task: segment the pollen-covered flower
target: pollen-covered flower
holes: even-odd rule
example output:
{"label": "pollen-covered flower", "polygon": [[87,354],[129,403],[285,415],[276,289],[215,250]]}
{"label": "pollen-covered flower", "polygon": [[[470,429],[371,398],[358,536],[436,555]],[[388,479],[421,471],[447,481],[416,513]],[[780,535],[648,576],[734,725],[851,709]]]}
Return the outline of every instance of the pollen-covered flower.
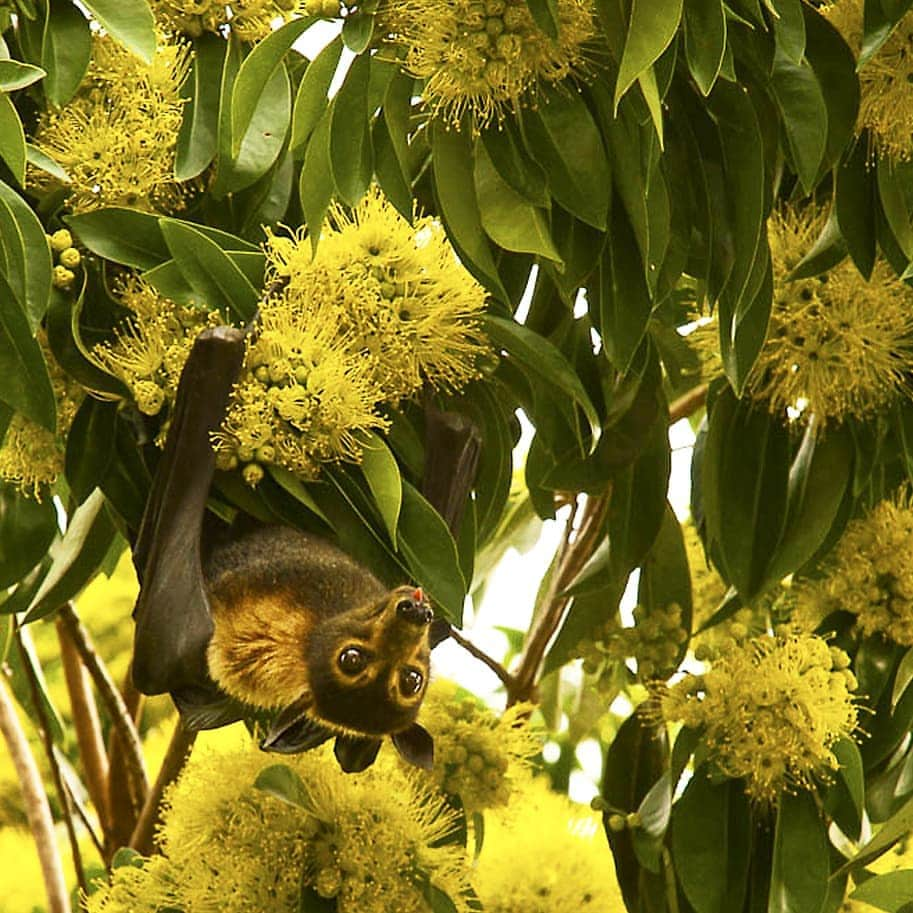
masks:
{"label": "pollen-covered flower", "polygon": [[857,719],[851,691],[857,686],[846,654],[815,635],[786,631],[730,643],[713,662],[710,670],[702,675],[688,675],[667,689],[660,698],[661,715],[668,721],[703,729],[703,740],[713,760],[727,777],[744,778],[747,795],[760,802],[775,802],[784,790],[810,789],[815,778],[826,778],[838,765],[831,749],[834,743],[853,734]]}
{"label": "pollen-covered flower", "polygon": [[452,123],[459,123],[464,113],[471,113],[476,128],[503,118],[507,110],[516,110],[529,92],[541,83],[555,83],[584,69],[587,44],[597,32],[591,0],[557,0],[558,38],[550,38],[535,22],[524,0],[388,0],[379,14],[397,40],[406,48],[405,68],[415,76],[425,80],[425,91],[435,110]]}
{"label": "pollen-covered flower", "polygon": [[222,322],[218,311],[208,312],[180,305],[160,295],[140,278],[133,276],[123,281],[119,294],[120,302],[133,312],[133,316],[115,332],[115,340],[97,345],[92,350],[93,359],[102,369],[121,380],[130,391],[139,410],[148,415],[157,415],[166,404],[174,401],[180,376],[196,336],[204,329]]}
{"label": "pollen-covered flower", "polygon": [[897,643],[907,646],[913,645],[913,569],[909,559],[913,551],[913,507],[910,490],[903,490],[892,500],[883,500],[864,516],[851,521],[833,551],[825,575],[819,579],[807,580],[794,586],[797,617],[807,626],[814,626],[833,611],[844,610],[856,614],[859,627],[864,634],[880,633]]}
{"label": "pollen-covered flower", "polygon": [[165,29],[198,38],[205,31],[220,33],[229,28],[234,35],[246,42],[255,42],[269,35],[275,23],[286,21],[297,15],[304,15],[308,4],[303,0],[231,0],[227,3],[220,0],[152,0],[151,5],[157,21]]}
{"label": "pollen-covered flower", "polygon": [[854,416],[863,417],[886,406],[899,393],[907,388],[906,374],[913,366],[913,291],[897,279],[885,262],[878,261],[868,282],[848,259],[818,277],[790,280],[789,275],[817,238],[823,223],[823,215],[809,208],[799,212],[788,210],[773,215],[769,223],[774,275],[774,301],[766,340],[748,381],[748,392],[754,399],[765,402],[774,413],[805,403],[805,412],[817,415],[822,423]]}
{"label": "pollen-covered flower", "polygon": [[[913,152],[913,94],[910,89],[913,78],[913,13],[907,13],[895,26],[890,36],[859,72],[860,104],[857,122],[857,133],[869,128],[877,152],[895,160],[908,160]],[[864,0],[840,0],[823,7],[821,11],[841,33],[847,43],[858,57],[862,46]]]}
{"label": "pollen-covered flower", "polygon": [[[299,898],[302,887],[336,903],[337,913],[387,913],[396,910],[432,913],[424,890],[429,883],[450,896],[458,913],[467,912],[468,866],[463,847],[453,841],[458,818],[440,797],[435,798],[413,777],[388,764],[377,764],[358,776],[342,773],[329,754],[322,749],[287,759],[287,766],[299,777],[307,808],[289,804],[253,786],[260,772],[276,762],[251,744],[223,753],[197,752],[167,796],[160,835],[164,872],[157,873],[156,898],[160,905],[200,913],[294,913],[302,908]],[[126,877],[117,868],[111,885],[89,899],[89,913],[120,913],[121,908],[108,901]]]}
{"label": "pollen-covered flower", "polygon": [[614,873],[611,853],[597,818],[589,809],[573,803],[565,796],[552,792],[541,778],[529,783],[504,812],[486,816],[485,840],[473,881],[485,913],[563,913],[567,911],[611,913],[625,909]]}
{"label": "pollen-covered flower", "polygon": [[504,806],[513,798],[518,785],[528,779],[530,758],[541,748],[541,742],[527,720],[532,707],[522,704],[514,705],[498,716],[471,695],[460,696],[456,685],[451,682],[435,681],[430,688],[421,711],[421,722],[433,737],[435,748],[434,766],[430,776],[440,791],[451,796],[457,796],[468,813]]}
{"label": "pollen-covered flower", "polygon": [[[173,175],[176,141],[181,122],[183,103],[179,89],[187,74],[190,57],[189,45],[160,39],[152,63],[148,66],[108,36],[94,36],[92,61],[83,84],[74,98],[61,109],[49,111],[40,121],[34,143],[59,163],[70,177],[68,205],[76,213],[107,206],[125,206],[172,213],[184,206],[184,195]],[[51,180],[44,172],[35,172],[31,179],[42,188]]]}
{"label": "pollen-covered flower", "polygon": [[42,489],[54,483],[64,468],[65,442],[76,413],[85,396],[83,388],[63,371],[52,356],[42,333],[39,335],[56,401],[57,415],[57,431],[53,433],[19,413],[14,414],[0,446],[0,480],[13,484],[23,493],[41,501]]}

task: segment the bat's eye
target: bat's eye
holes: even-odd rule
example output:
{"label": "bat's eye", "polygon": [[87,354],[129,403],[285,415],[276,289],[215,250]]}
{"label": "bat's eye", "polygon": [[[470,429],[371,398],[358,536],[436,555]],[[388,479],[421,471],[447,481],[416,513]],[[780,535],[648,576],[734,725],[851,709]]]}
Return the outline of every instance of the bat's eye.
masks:
{"label": "bat's eye", "polygon": [[424,680],[422,673],[414,669],[404,669],[400,675],[400,690],[404,696],[413,696],[418,693],[422,686]]}
{"label": "bat's eye", "polygon": [[363,651],[355,647],[348,647],[341,652],[338,659],[339,668],[345,673],[351,675],[355,675],[363,671],[367,664],[367,656]]}

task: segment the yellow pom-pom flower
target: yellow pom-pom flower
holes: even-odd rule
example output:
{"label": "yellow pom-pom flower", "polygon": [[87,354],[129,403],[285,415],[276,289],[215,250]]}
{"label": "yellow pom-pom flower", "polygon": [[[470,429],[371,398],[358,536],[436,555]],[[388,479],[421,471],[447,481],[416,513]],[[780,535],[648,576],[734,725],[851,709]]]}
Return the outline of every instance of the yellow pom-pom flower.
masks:
{"label": "yellow pom-pom flower", "polygon": [[[188,71],[190,56],[189,45],[170,42],[161,37],[151,64],[147,65],[106,35],[93,38],[93,56],[85,81],[75,97],[61,109],[49,111],[40,121],[34,143],[62,166],[70,178],[68,205],[77,213],[107,206],[124,206],[173,213],[184,206],[184,193],[173,177],[176,144],[184,102],[179,91]],[[29,178],[40,187],[48,187],[51,179],[43,172],[36,172]]]}
{"label": "yellow pom-pom flower", "polygon": [[727,776],[744,779],[746,793],[756,801],[773,804],[784,791],[810,788],[816,778],[827,778],[838,765],[831,748],[836,741],[850,736],[856,728],[857,715],[851,692],[857,686],[846,654],[815,635],[789,631],[731,642],[713,662],[710,670],[702,675],[687,675],[659,697],[662,716],[669,722],[681,722],[693,728],[703,728],[703,740],[719,769]]}
{"label": "yellow pom-pom flower", "polygon": [[[426,791],[414,776],[406,775],[391,764],[379,763],[360,775],[344,774],[327,751],[319,750],[288,759],[286,764],[297,774],[308,797],[309,811],[281,800],[253,786],[259,773],[276,762],[251,744],[222,753],[197,751],[166,799],[159,839],[163,856],[147,877],[150,891],[159,905],[200,913],[296,913],[302,885],[325,898],[335,898],[337,913],[387,913],[391,910],[430,913],[431,907],[423,891],[425,879],[452,898],[458,913],[467,912],[468,866],[464,848],[448,840],[455,832],[458,818],[442,799]],[[138,908],[111,899],[140,897],[142,911],[147,901],[137,884],[150,867],[145,868],[131,872],[116,869],[111,884],[89,897],[89,913],[127,913]]]}
{"label": "yellow pom-pom flower", "polygon": [[[860,104],[857,122],[857,133],[869,129],[876,153],[895,160],[908,160],[913,152],[913,94],[910,89],[913,78],[913,13],[907,13],[896,25],[888,39],[859,72]],[[862,47],[864,5],[863,0],[840,0],[822,8],[821,12],[840,32],[857,57]]]}
{"label": "yellow pom-pom flower", "polygon": [[158,22],[164,29],[198,38],[203,32],[223,33],[227,29],[243,41],[256,42],[269,35],[275,25],[308,12],[307,0],[232,0],[226,3],[219,0],[152,0],[151,6]]}
{"label": "yellow pom-pom flower", "polygon": [[808,209],[798,212],[788,210],[772,215],[769,224],[774,276],[774,300],[767,337],[748,381],[748,392],[754,399],[766,402],[773,413],[805,404],[805,413],[816,415],[822,423],[842,420],[850,416],[865,417],[886,406],[909,385],[906,376],[913,366],[913,291],[898,279],[884,262],[878,261],[868,282],[848,259],[818,277],[792,280],[788,276],[816,240],[824,221],[821,213]]}
{"label": "yellow pom-pom flower", "polygon": [[913,507],[910,490],[903,490],[892,500],[883,500],[863,517],[852,520],[834,549],[825,575],[819,579],[804,581],[794,587],[797,617],[807,626],[815,626],[832,611],[843,610],[856,614],[860,630],[866,635],[879,633],[902,645],[913,646],[913,569],[908,558],[913,551]]}
{"label": "yellow pom-pom flower", "polygon": [[504,806],[512,799],[519,783],[528,779],[530,759],[541,747],[541,740],[530,727],[528,717],[532,708],[525,704],[514,705],[498,716],[471,695],[460,696],[456,684],[436,680],[428,691],[421,713],[421,722],[434,738],[435,750],[434,765],[430,775],[438,789],[446,795],[458,796],[467,814]]}
{"label": "yellow pom-pom flower", "polygon": [[508,110],[515,110],[538,84],[558,82],[585,69],[586,45],[597,33],[591,0],[557,0],[558,37],[554,40],[537,26],[524,0],[389,0],[379,15],[406,50],[405,68],[425,83],[425,93],[438,113],[452,123],[459,123],[465,113],[471,114],[475,128],[481,128],[494,119],[501,120]]}
{"label": "yellow pom-pom flower", "polygon": [[553,792],[540,780],[531,781],[505,812],[486,816],[485,840],[473,882],[486,913],[563,913],[569,911],[612,913],[625,909],[615,877],[611,853],[597,818],[589,809],[573,803],[565,796]]}
{"label": "yellow pom-pom flower", "polygon": [[57,429],[55,434],[18,413],[14,414],[0,446],[0,480],[13,484],[24,494],[29,495],[40,501],[43,489],[54,484],[64,468],[65,442],[76,413],[85,396],[83,388],[62,370],[50,352],[42,331],[38,337],[44,353],[57,406]]}

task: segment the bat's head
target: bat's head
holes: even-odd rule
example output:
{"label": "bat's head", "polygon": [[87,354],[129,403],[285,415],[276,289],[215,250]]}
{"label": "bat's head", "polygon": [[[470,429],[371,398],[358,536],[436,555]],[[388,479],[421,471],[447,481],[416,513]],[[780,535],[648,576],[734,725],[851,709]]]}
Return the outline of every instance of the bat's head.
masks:
{"label": "bat's head", "polygon": [[401,732],[414,724],[426,690],[429,672],[431,610],[420,587],[403,586],[392,591],[376,603],[327,618],[311,632],[306,656],[312,715],[321,722],[360,735],[379,736]]}

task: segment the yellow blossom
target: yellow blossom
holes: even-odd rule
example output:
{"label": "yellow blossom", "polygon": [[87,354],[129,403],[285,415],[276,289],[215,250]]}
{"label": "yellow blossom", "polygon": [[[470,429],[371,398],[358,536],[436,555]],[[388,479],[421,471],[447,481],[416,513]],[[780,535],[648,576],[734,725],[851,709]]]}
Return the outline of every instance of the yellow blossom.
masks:
{"label": "yellow blossom", "polygon": [[748,393],[776,412],[805,403],[805,412],[817,415],[822,423],[854,416],[865,417],[886,406],[897,394],[907,389],[906,373],[913,367],[913,291],[897,279],[886,263],[878,260],[868,283],[848,259],[818,277],[790,280],[789,273],[813,244],[823,224],[823,215],[810,207],[798,212],[789,210],[773,214],[769,223],[774,276],[774,300],[767,337],[748,381]]}
{"label": "yellow blossom", "polygon": [[[153,891],[157,903],[198,913],[296,913],[302,885],[327,898],[335,897],[338,913],[424,913],[432,908],[423,895],[422,877],[451,897],[458,913],[467,912],[468,868],[464,849],[453,841],[458,818],[442,799],[426,791],[415,777],[381,762],[360,775],[343,774],[329,753],[323,749],[286,759],[287,766],[296,773],[308,798],[308,809],[289,804],[253,786],[258,774],[277,760],[249,744],[221,754],[197,751],[166,799],[160,836],[162,858]],[[117,868],[111,885],[89,898],[89,913],[131,913],[136,908],[111,902],[111,895],[141,877]]]}
{"label": "yellow blossom", "polygon": [[130,391],[140,411],[148,415],[157,415],[167,403],[173,402],[182,370],[196,337],[204,328],[221,324],[220,314],[182,306],[160,295],[140,278],[132,276],[123,281],[119,293],[120,302],[133,312],[133,317],[116,331],[115,340],[95,346],[92,351],[93,360],[104,370],[121,380]]}
{"label": "yellow blossom", "polygon": [[532,707],[524,704],[514,705],[498,716],[470,695],[459,696],[456,685],[451,682],[437,681],[430,687],[421,711],[421,722],[433,737],[435,746],[434,768],[429,775],[439,790],[448,795],[457,796],[468,813],[504,806],[515,797],[517,786],[528,778],[530,758],[541,748],[541,740],[529,726],[528,717]]}
{"label": "yellow blossom", "polygon": [[540,29],[531,16],[525,0],[388,0],[379,14],[398,42],[406,48],[405,68],[415,76],[425,80],[425,92],[438,113],[455,124],[468,112],[472,115],[476,129],[504,117],[507,110],[515,110],[539,83],[556,83],[583,70],[587,44],[597,33],[591,0],[557,0],[558,36],[555,40]]}
{"label": "yellow blossom", "polygon": [[[96,35],[93,40],[93,56],[85,81],[74,98],[61,109],[48,111],[41,119],[35,137],[35,144],[59,163],[70,177],[68,206],[77,213],[115,204],[170,213],[184,207],[184,195],[173,176],[176,139],[181,124],[183,103],[179,90],[187,74],[190,57],[189,45],[160,40],[151,64],[146,65],[109,37]],[[42,171],[29,178],[44,188],[51,179]]]}
{"label": "yellow blossom", "polygon": [[688,675],[665,691],[659,701],[664,719],[703,729],[703,739],[713,760],[726,776],[744,779],[747,794],[759,802],[775,803],[784,790],[809,789],[816,778],[826,778],[838,765],[831,748],[837,740],[851,736],[856,726],[856,710],[851,692],[857,686],[846,654],[815,635],[786,631],[731,643],[714,661],[709,671],[702,675]]}
{"label": "yellow blossom", "polygon": [[485,840],[473,882],[486,913],[564,913],[570,911],[601,913],[620,913],[624,907],[615,876],[611,853],[597,818],[589,809],[573,803],[565,796],[552,792],[541,778],[531,782],[513,801],[513,805],[503,813],[486,816]]}
{"label": "yellow blossom", "polygon": [[859,627],[864,634],[880,633],[897,643],[907,646],[913,645],[913,571],[909,559],[913,545],[913,507],[910,490],[903,490],[892,500],[881,501],[863,517],[851,521],[833,551],[823,578],[804,581],[794,587],[797,617],[807,626],[813,627],[833,611],[844,610],[856,614]]}
{"label": "yellow blossom", "polygon": [[19,413],[14,414],[0,446],[0,480],[14,484],[23,493],[40,500],[43,488],[54,483],[64,468],[65,442],[76,413],[85,396],[83,388],[63,371],[52,356],[42,333],[38,337],[44,352],[57,407],[57,430],[54,434]]}
{"label": "yellow blossom", "polygon": [[[857,134],[866,129],[870,130],[874,146],[878,153],[894,160],[908,160],[913,152],[913,94],[910,89],[913,78],[913,13],[906,13],[895,26],[890,36],[859,72],[860,104],[857,122]],[[841,0],[823,7],[821,11],[841,33],[858,58],[862,45],[863,35],[863,0]]]}
{"label": "yellow blossom", "polygon": [[157,21],[165,29],[198,38],[204,31],[222,33],[229,27],[231,32],[243,41],[256,42],[270,34],[274,25],[306,13],[308,4],[305,0],[231,0],[227,3],[220,0],[152,0],[151,5]]}

